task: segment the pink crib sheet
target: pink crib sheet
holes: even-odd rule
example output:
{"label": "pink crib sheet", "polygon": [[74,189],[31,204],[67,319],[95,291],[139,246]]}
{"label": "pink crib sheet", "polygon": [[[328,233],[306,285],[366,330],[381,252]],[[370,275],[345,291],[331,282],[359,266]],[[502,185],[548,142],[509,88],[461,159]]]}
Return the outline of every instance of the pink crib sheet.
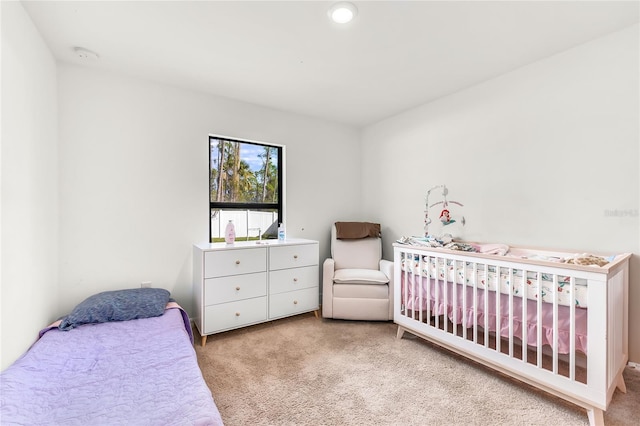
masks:
{"label": "pink crib sheet", "polygon": [[[484,289],[478,288],[475,298],[473,287],[456,284],[456,308],[454,316],[454,306],[453,283],[447,281],[447,304],[444,298],[444,281],[420,277],[419,283],[413,283],[416,275],[401,273],[401,288],[402,302],[406,310],[415,311],[427,311],[427,301],[432,315],[446,315],[455,324],[470,328],[474,326],[474,317],[480,327],[485,327],[485,316],[488,316],[489,331],[497,332],[496,291],[489,291],[488,298],[488,305],[485,310]],[[570,353],[570,307],[558,305],[558,353],[565,354]],[[587,354],[587,309],[575,308],[575,348]],[[527,299],[526,337],[528,345],[537,346],[538,319],[537,314],[537,301]],[[542,303],[541,309],[542,337],[542,345],[553,346],[553,305],[549,303]],[[500,327],[499,334],[504,337],[509,337],[509,294],[500,293]],[[523,335],[522,298],[514,295],[513,300],[513,335],[521,339]],[[466,299],[466,315],[463,316],[463,299]],[[427,282],[429,286],[429,298],[427,299]],[[436,299],[436,283],[439,292]],[[405,276],[409,277],[405,287]],[[422,284],[422,295],[418,286]],[[476,306],[474,315],[474,298]]]}

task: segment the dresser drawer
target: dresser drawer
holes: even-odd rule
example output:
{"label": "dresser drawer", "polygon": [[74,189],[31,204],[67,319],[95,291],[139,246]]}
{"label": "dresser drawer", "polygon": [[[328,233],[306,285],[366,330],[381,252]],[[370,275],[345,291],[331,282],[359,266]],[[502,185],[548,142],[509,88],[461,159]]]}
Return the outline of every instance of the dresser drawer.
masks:
{"label": "dresser drawer", "polygon": [[260,322],[266,321],[267,317],[267,296],[227,303],[214,305],[205,307],[205,334],[209,334],[241,327]]}
{"label": "dresser drawer", "polygon": [[270,294],[274,294],[297,290],[312,287],[318,287],[318,265],[298,268],[277,270],[269,272],[269,290]]}
{"label": "dresser drawer", "polygon": [[246,249],[232,249],[221,251],[209,251],[204,254],[204,278],[210,278],[251,273],[266,271],[266,266],[267,252],[266,248],[250,248]]}
{"label": "dresser drawer", "polygon": [[270,270],[275,270],[300,267],[318,265],[319,257],[318,244],[302,244],[300,245],[295,245],[275,246],[271,248],[269,259]]}
{"label": "dresser drawer", "polygon": [[299,313],[306,312],[318,309],[319,303],[319,296],[318,287],[304,289],[290,292],[276,294],[270,296],[269,309],[269,317],[272,319],[292,315]]}
{"label": "dresser drawer", "polygon": [[204,302],[205,306],[222,303],[263,296],[267,294],[267,272],[261,272],[259,273],[205,279],[205,283]]}

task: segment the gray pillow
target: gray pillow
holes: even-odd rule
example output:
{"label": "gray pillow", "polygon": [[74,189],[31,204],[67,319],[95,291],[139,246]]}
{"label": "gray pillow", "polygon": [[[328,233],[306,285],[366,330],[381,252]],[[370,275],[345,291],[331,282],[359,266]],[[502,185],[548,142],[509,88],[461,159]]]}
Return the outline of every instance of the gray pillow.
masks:
{"label": "gray pillow", "polygon": [[156,317],[162,315],[170,298],[170,292],[160,288],[138,288],[132,289],[102,292],[89,297],[75,307],[71,313],[63,319],[58,328],[66,331],[83,324],[100,323],[115,321],[123,321],[142,318]]}

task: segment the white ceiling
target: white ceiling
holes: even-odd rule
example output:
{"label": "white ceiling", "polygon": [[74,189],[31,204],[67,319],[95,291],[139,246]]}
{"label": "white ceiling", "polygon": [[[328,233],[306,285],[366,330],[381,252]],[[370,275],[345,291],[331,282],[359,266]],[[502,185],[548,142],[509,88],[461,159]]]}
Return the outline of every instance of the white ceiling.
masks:
{"label": "white ceiling", "polygon": [[[180,87],[360,127],[367,125],[580,44],[639,22],[639,1],[354,1],[360,12],[353,22],[343,26],[330,22],[327,15],[331,1],[158,1],[95,1],[23,1],[24,6],[58,61],[119,72]],[[97,61],[82,61],[73,54],[73,46],[81,46],[97,52],[100,57]]]}

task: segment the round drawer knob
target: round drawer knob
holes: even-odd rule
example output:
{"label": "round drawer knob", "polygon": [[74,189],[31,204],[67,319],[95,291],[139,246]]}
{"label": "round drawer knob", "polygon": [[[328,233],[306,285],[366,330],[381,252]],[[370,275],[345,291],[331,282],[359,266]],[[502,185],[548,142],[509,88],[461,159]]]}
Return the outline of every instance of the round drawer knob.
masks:
{"label": "round drawer knob", "polygon": [[293,256],[295,260],[296,259],[299,257],[296,255]]}
{"label": "round drawer knob", "polygon": [[235,264],[238,265],[240,264],[240,260],[236,260]]}
{"label": "round drawer knob", "polygon": [[298,304],[298,301],[296,300],[295,299],[293,303],[295,304]]}
{"label": "round drawer knob", "polygon": [[296,278],[294,278],[293,281],[296,282],[299,280]]}
{"label": "round drawer knob", "polygon": [[236,311],[235,316],[239,317],[241,315],[239,314],[241,313],[237,312]]}
{"label": "round drawer knob", "polygon": [[236,289],[236,291],[239,291],[240,290],[240,286],[237,286]]}

